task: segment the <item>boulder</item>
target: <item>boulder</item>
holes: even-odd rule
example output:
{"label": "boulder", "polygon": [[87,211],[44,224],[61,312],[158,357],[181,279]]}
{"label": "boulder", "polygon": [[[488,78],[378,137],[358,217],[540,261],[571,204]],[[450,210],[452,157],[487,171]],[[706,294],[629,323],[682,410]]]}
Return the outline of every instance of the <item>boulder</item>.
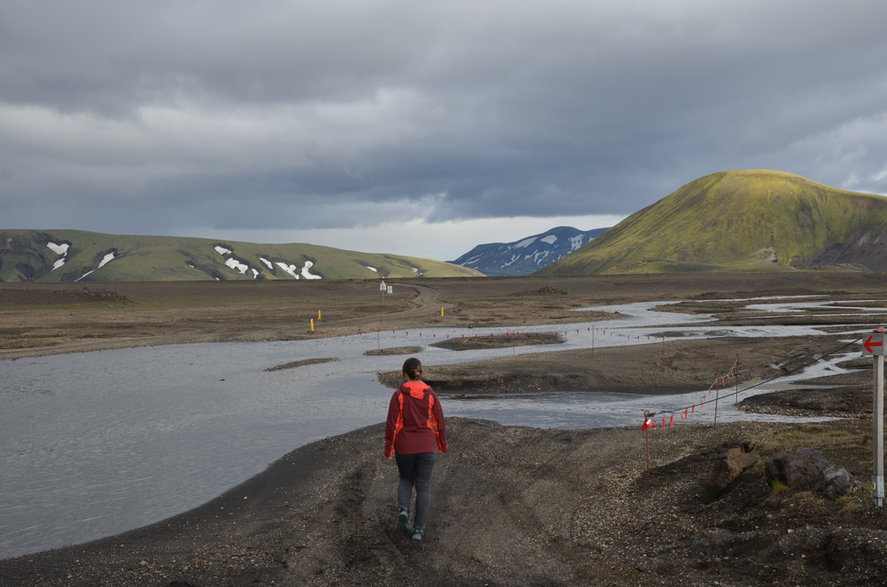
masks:
{"label": "boulder", "polygon": [[771,485],[775,480],[795,490],[816,492],[832,499],[849,493],[853,486],[853,481],[849,473],[842,467],[832,465],[817,451],[806,448],[800,448],[791,453],[782,453],[768,460],[765,467],[765,474]]}
{"label": "boulder", "polygon": [[709,498],[714,499],[724,492],[742,472],[758,461],[759,455],[755,452],[748,452],[739,447],[728,448],[724,455],[716,462],[708,477],[706,491]]}

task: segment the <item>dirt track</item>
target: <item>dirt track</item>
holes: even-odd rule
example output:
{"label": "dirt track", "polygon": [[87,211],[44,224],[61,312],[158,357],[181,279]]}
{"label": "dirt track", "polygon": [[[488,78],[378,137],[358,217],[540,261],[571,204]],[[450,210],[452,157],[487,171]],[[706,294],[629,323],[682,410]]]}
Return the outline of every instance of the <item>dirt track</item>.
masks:
{"label": "dirt track", "polygon": [[[452,449],[435,471],[432,519],[427,542],[416,546],[390,529],[396,469],[381,457],[381,428],[373,427],[297,449],[262,474],[203,507],[159,524],[89,544],[0,562],[4,585],[92,585],[399,584],[406,583],[474,584],[864,584],[881,581],[887,570],[887,518],[870,500],[870,373],[840,379],[841,390],[779,394],[759,399],[757,409],[839,413],[849,419],[818,425],[769,424],[693,425],[654,433],[650,469],[646,470],[644,437],[637,428],[561,431],[503,427],[487,422],[452,419],[449,434]],[[251,340],[307,337],[307,320],[324,310],[316,336],[371,330],[449,324],[474,327],[576,321],[575,308],[622,301],[777,295],[826,294],[842,299],[881,299],[887,276],[867,274],[794,274],[757,276],[679,276],[560,280],[443,280],[395,285],[395,299],[381,300],[376,283],[298,284],[103,284],[116,295],[27,303],[24,292],[52,290],[58,286],[0,284],[4,356],[203,340]],[[447,390],[498,393],[604,385],[628,391],[670,391],[708,381],[717,364],[699,361],[698,349],[688,342],[666,353],[636,353],[636,348],[559,352],[447,367],[429,366],[428,376],[441,390],[445,409]],[[763,478],[763,460],[743,474],[726,494],[712,503],[704,498],[705,478],[726,446],[754,445],[763,458],[802,446],[819,449],[830,461],[848,469],[860,485],[848,496],[834,501],[809,492],[772,491]],[[708,341],[718,354],[739,356],[748,376],[767,376],[811,359],[843,337]],[[726,303],[719,311],[724,323],[755,323],[762,318]],[[887,317],[873,312],[856,313],[859,325],[883,325]],[[816,315],[817,322],[847,323],[846,317]],[[691,303],[679,310],[698,311]]]}

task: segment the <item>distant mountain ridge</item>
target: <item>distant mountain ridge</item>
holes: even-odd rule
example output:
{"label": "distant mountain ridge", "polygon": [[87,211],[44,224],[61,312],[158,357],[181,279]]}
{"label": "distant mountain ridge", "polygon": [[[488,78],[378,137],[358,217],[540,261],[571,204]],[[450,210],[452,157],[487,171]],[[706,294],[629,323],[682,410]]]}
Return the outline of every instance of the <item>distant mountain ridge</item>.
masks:
{"label": "distant mountain ridge", "polygon": [[578,251],[540,270],[539,275],[575,275],[720,271],[771,271],[828,270],[887,271],[887,198],[879,195],[848,191],[821,184],[791,173],[765,170],[740,170],[714,173],[690,182],[664,198],[630,216]]}
{"label": "distant mountain ridge", "polygon": [[572,227],[561,226],[539,234],[527,237],[511,243],[491,243],[478,245],[468,252],[456,259],[452,263],[475,269],[489,276],[512,276],[529,275],[577,250],[608,229],[600,228],[584,232]]}
{"label": "distant mountain ridge", "polygon": [[141,236],[116,235],[74,230],[0,230],[0,282],[41,281],[55,282],[108,281],[237,280],[254,279],[292,280],[480,276],[477,272],[463,267],[434,260],[395,255],[365,253],[307,244],[264,244],[185,237]]}

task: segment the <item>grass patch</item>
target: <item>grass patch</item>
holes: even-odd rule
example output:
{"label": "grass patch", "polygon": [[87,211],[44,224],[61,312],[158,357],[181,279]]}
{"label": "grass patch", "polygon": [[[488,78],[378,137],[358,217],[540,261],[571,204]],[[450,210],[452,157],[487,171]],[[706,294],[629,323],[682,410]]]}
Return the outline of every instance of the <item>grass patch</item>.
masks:
{"label": "grass patch", "polygon": [[791,452],[803,447],[818,450],[858,448],[864,448],[869,440],[864,431],[850,430],[822,424],[809,424],[796,427],[777,433],[755,439],[754,445],[763,453],[771,454],[779,452]]}
{"label": "grass patch", "polygon": [[782,493],[790,491],[792,489],[786,484],[778,479],[770,479],[769,483],[772,493]]}

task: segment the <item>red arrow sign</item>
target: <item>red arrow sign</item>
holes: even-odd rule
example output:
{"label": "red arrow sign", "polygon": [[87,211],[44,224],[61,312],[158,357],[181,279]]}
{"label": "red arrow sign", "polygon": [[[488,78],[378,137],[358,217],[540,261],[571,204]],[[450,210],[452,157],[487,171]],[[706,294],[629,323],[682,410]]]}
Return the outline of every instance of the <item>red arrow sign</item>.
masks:
{"label": "red arrow sign", "polygon": [[864,344],[864,347],[868,353],[874,354],[874,350],[873,347],[883,347],[883,340],[879,339],[880,340],[875,341],[875,335],[869,335]]}

